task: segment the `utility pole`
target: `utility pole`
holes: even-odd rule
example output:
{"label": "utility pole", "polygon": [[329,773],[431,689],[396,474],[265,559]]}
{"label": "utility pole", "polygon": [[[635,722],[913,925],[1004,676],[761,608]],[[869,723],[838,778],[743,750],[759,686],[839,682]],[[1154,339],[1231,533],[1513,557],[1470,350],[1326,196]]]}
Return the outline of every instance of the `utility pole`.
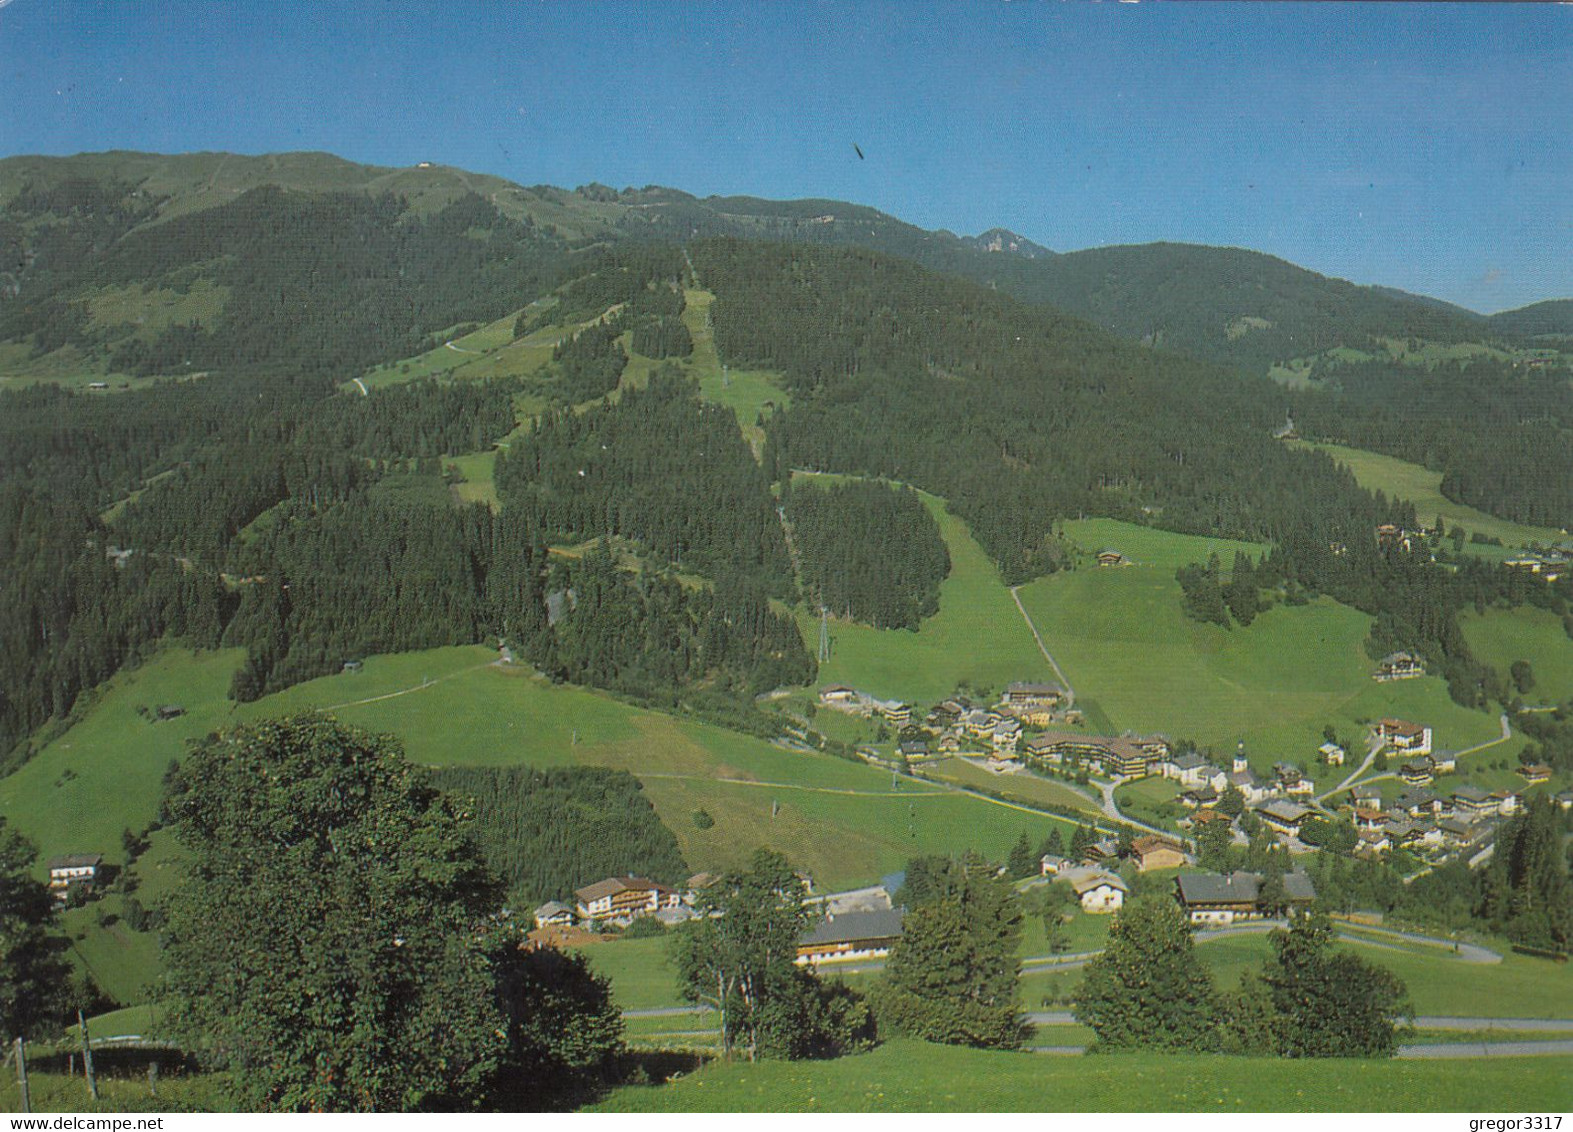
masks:
{"label": "utility pole", "polygon": [[821,603],[820,616],[820,625],[817,661],[824,663],[830,659],[830,638],[828,624],[828,609]]}
{"label": "utility pole", "polygon": [[80,1032],[84,1061],[84,1071],[90,1094],[95,1103],[99,1100],[99,1094],[96,1082],[91,1052],[89,1030],[83,1013],[79,1008],[78,1015]]}
{"label": "utility pole", "polygon": [[17,1036],[15,1043],[15,1056],[18,1081],[20,1089],[20,1095],[21,1111],[25,1114],[31,1114],[29,1087],[26,1068],[25,1043],[23,1037]]}

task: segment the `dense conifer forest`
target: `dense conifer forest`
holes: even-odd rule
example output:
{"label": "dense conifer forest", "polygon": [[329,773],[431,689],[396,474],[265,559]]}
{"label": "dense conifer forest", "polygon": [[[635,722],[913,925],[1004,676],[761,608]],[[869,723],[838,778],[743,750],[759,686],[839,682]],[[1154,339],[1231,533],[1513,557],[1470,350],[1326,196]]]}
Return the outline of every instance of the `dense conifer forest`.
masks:
{"label": "dense conifer forest", "polygon": [[627,772],[593,767],[530,768],[524,767],[445,767],[431,771],[432,783],[458,800],[473,817],[470,831],[488,867],[502,879],[516,917],[526,920],[534,907],[550,899],[572,903],[574,890],[606,877],[633,874],[678,887],[690,873],[674,835],[660,820],[636,778]]}
{"label": "dense conifer forest", "polygon": [[[794,403],[767,421],[766,468],[779,479],[795,467],[901,479],[946,498],[1013,584],[1057,567],[1063,553],[1053,533],[1057,519],[1102,514],[1186,532],[1272,541],[1302,507],[1333,515],[1370,512],[1374,504],[1349,475],[1325,457],[1290,451],[1270,438],[1283,413],[1278,386],[1118,341],[1085,323],[901,261],[864,252],[716,241],[694,245],[695,267],[719,295],[712,309],[718,348],[731,364],[779,369]],[[752,316],[760,308],[776,312],[771,320]]]}
{"label": "dense conifer forest", "polygon": [[1322,389],[1300,395],[1293,400],[1296,424],[1304,434],[1396,456],[1443,473],[1442,491],[1448,498],[1522,523],[1556,527],[1573,525],[1573,389],[1564,370],[1490,359],[1422,368],[1389,361],[1371,361],[1324,365],[1315,372]]}
{"label": "dense conifer forest", "polygon": [[949,555],[934,519],[913,490],[874,483],[847,483],[823,489],[809,487],[791,491],[785,512],[792,525],[804,585],[809,598],[837,615],[881,627],[917,629],[921,621],[939,611],[939,586],[949,571]]}
{"label": "dense conifer forest", "polygon": [[498,457],[494,476],[504,505],[532,507],[551,536],[570,542],[605,533],[637,540],[657,561],[713,576],[728,570],[754,575],[775,595],[789,594],[792,583],[784,536],[770,496],[768,481],[743,439],[731,409],[700,401],[692,384],[675,369],[655,372],[646,390],[627,390],[618,401],[577,412],[549,412]]}
{"label": "dense conifer forest", "polygon": [[[563,241],[537,230],[531,221],[506,218],[486,199],[472,193],[424,216],[393,195],[304,194],[269,185],[253,189],[227,204],[143,226],[161,202],[125,185],[67,181],[46,190],[25,190],[10,203],[9,239],[24,246],[23,294],[0,308],[0,339],[31,337],[37,353],[72,344],[90,356],[107,356],[111,370],[135,374],[165,374],[227,369],[347,375],[378,361],[418,353],[443,329],[468,320],[490,321],[556,283],[567,252]],[[177,322],[150,336],[131,325],[94,328],[88,323],[87,294],[93,288],[130,284],[187,291],[199,277],[229,290],[222,311],[213,323]]]}
{"label": "dense conifer forest", "polygon": [[[651,209],[648,219],[600,228],[604,241],[575,240],[469,191],[420,202],[380,193],[313,193],[267,185],[191,213],[129,182],[64,177],[11,196],[0,238],[17,255],[0,304],[0,338],[168,379],[105,396],[40,385],[0,394],[0,750],[70,713],[79,695],[163,641],[247,648],[232,694],[251,699],[373,652],[502,639],[550,675],[768,730],[746,697],[815,674],[795,623],[770,600],[819,602],[876,626],[914,626],[933,611],[947,556],[917,497],[876,485],[792,491],[794,467],[904,482],[944,497],[1013,584],[1067,564],[1060,520],[1092,515],[1271,544],[1268,556],[1183,573],[1192,612],[1224,624],[1248,624],[1261,603],[1327,593],[1376,616],[1370,647],[1420,650],[1464,703],[1493,699],[1506,681],[1473,661],[1455,623],[1462,607],[1532,602],[1566,615],[1567,593],[1475,564],[1445,574],[1375,547],[1377,524],[1417,525],[1413,512],[1365,492],[1330,458],[1273,441],[1287,404],[1309,434],[1392,452],[1442,470],[1449,494],[1528,522],[1565,522],[1570,395],[1555,375],[1490,361],[1420,372],[1349,363],[1304,392],[1112,337],[1089,322],[851,243],[875,243],[976,276],[985,259],[1009,274],[1027,269],[862,210],[706,201],[654,189],[610,199]],[[515,336],[549,325],[577,327],[538,374],[490,382],[415,381],[365,394],[339,389],[355,373],[442,344],[445,333],[520,310]],[[704,400],[677,365],[657,369],[645,388],[621,388],[629,350],[652,359],[691,357],[684,289],[709,289],[716,346],[728,365],[776,371],[791,406],[768,408],[760,463],[729,408]],[[223,294],[209,325],[187,320],[152,328],[106,323],[93,311],[101,289],[146,287],[180,297],[199,285]],[[550,406],[497,452],[498,510],[455,504],[441,476],[442,457],[485,450],[516,429],[519,392],[543,393]],[[680,243],[662,243],[660,217],[692,219]],[[794,244],[705,237],[742,231]],[[1442,311],[1439,337],[1462,316]]]}

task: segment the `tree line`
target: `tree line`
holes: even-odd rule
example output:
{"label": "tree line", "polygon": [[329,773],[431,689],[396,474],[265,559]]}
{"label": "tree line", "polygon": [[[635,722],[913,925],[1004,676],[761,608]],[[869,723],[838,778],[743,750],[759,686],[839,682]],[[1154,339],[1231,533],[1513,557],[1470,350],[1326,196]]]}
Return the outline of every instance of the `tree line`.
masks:
{"label": "tree line", "polygon": [[430,776],[435,787],[464,802],[471,817],[470,833],[489,868],[502,880],[514,915],[525,919],[533,908],[550,899],[572,903],[575,890],[612,875],[638,875],[678,888],[691,873],[671,830],[661,822],[637,778],[625,771],[594,767],[448,767],[434,769]]}
{"label": "tree line", "polygon": [[939,588],[950,569],[949,553],[933,517],[913,490],[864,481],[824,487],[808,486],[784,493],[784,512],[792,528],[803,585],[811,600],[840,616],[885,628],[917,629],[923,619],[939,612]]}
{"label": "tree line", "polygon": [[1284,411],[1280,387],[1112,338],[1089,324],[908,263],[867,252],[716,240],[696,242],[690,250],[700,275],[718,296],[712,310],[717,347],[729,364],[779,370],[793,402],[767,419],[766,472],[781,481],[796,467],[900,480],[945,497],[1013,584],[1060,566],[1068,557],[1055,532],[1061,519],[1098,514],[1185,532],[1272,542],[1302,509],[1328,515],[1371,510],[1370,496],[1328,458],[1289,449],[1270,438]]}

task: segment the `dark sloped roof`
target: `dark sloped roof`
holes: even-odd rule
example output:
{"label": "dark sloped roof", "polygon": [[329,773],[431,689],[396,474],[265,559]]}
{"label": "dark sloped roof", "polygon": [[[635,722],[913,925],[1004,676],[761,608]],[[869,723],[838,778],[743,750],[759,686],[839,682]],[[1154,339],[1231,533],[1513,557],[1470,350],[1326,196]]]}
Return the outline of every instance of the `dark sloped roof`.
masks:
{"label": "dark sloped roof", "polygon": [[47,863],[49,870],[95,867],[102,863],[102,856],[98,854],[71,854],[50,858]]}
{"label": "dark sloped roof", "polygon": [[1187,904],[1253,902],[1257,899],[1259,887],[1257,876],[1249,873],[1234,873],[1227,876],[1210,873],[1180,875],[1177,880],[1182,900]]}
{"label": "dark sloped roof", "polygon": [[799,938],[799,946],[822,945],[897,938],[903,933],[904,908],[839,913],[822,919]]}

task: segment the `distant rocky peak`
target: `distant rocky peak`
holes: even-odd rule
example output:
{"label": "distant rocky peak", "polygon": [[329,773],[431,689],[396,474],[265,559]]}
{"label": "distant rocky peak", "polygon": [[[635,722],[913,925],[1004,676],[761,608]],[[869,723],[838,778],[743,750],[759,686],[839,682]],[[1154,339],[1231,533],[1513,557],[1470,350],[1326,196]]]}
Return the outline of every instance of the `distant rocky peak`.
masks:
{"label": "distant rocky peak", "polygon": [[961,242],[982,251],[1015,255],[1030,259],[1052,256],[1052,251],[1018,234],[1003,228],[994,228],[974,237],[960,237]]}

